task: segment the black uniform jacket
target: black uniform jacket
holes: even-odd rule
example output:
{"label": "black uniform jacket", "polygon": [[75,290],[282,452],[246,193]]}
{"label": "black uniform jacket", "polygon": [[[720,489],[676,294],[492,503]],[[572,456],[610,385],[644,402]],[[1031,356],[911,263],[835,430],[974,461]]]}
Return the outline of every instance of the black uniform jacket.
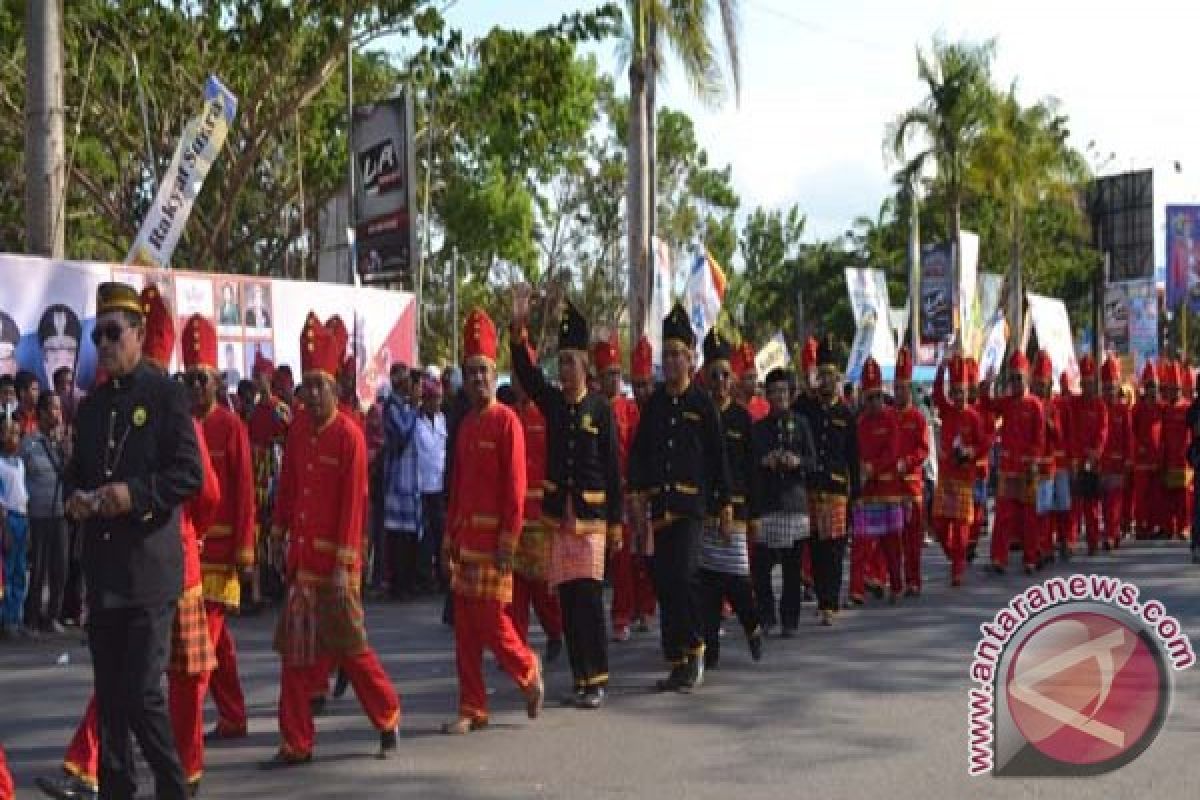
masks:
{"label": "black uniform jacket", "polygon": [[825,407],[815,395],[801,395],[792,407],[807,419],[812,433],[816,450],[816,467],[809,475],[809,488],[820,492],[843,495],[852,498],[856,497],[859,485],[859,466],[855,415],[840,399]]}

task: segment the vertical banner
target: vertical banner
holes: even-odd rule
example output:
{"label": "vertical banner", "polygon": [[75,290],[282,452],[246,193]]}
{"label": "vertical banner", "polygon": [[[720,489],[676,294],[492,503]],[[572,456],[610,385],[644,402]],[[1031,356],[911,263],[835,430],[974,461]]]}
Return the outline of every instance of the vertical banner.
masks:
{"label": "vertical banner", "polygon": [[958,292],[959,321],[958,330],[963,333],[962,339],[981,328],[981,320],[977,283],[979,248],[979,238],[977,234],[965,230],[960,232],[959,247],[961,268],[960,281],[957,288]]}
{"label": "vertical banner", "polygon": [[1060,375],[1066,371],[1074,383],[1078,381],[1079,373],[1068,314],[1064,303],[1059,299],[1027,293],[1028,308],[1040,347],[1048,352],[1053,366],[1053,371],[1056,387]]}
{"label": "vertical banner", "polygon": [[953,267],[952,250],[949,245],[930,244],[922,247],[920,285],[921,305],[920,320],[923,343],[937,343],[949,338],[953,332]]}
{"label": "vertical banner", "polygon": [[982,379],[991,379],[1001,371],[1007,346],[1008,333],[1008,326],[1003,309],[997,309],[993,313],[984,335],[979,356],[979,374]]}
{"label": "vertical banner", "polygon": [[651,241],[652,292],[650,310],[646,324],[648,337],[653,351],[653,363],[661,367],[662,341],[662,323],[671,310],[674,280],[671,267],[669,247],[665,241],[656,236]]}
{"label": "vertical banner", "polygon": [[760,381],[764,381],[768,373],[777,368],[786,369],[790,363],[790,357],[786,341],[782,331],[775,333],[759,350],[755,358],[755,366]]}
{"label": "vertical banner", "polygon": [[1167,205],[1166,209],[1167,247],[1166,308],[1173,311],[1186,301],[1193,312],[1200,311],[1200,290],[1197,286],[1200,281],[1200,205]]}
{"label": "vertical banner", "polygon": [[352,146],[355,159],[355,248],[358,272],[364,282],[394,281],[411,276],[417,257],[415,221],[415,156],[412,148],[413,122],[411,95],[404,93],[377,104],[356,107],[353,116]]}
{"label": "vertical banner", "polygon": [[845,274],[852,310],[858,331],[847,368],[847,378],[856,379],[858,370],[867,354],[872,355],[881,368],[894,367],[896,356],[896,343],[890,322],[890,306],[886,277],[881,270],[846,268]]}
{"label": "vertical banner", "polygon": [[1156,359],[1158,354],[1158,306],[1157,291],[1154,278],[1109,283],[1106,287],[1103,319],[1107,349],[1119,355],[1127,371],[1136,376],[1146,361]]}
{"label": "vertical banner", "polygon": [[725,286],[723,271],[707,251],[702,249],[693,259],[689,274],[685,292],[688,313],[698,341],[702,340],[716,323],[721,308]]}
{"label": "vertical banner", "polygon": [[160,184],[159,189],[126,259],[126,263],[159,268],[167,267],[211,166],[220,153],[237,111],[237,98],[213,75],[205,82],[204,103],[201,113],[186,124],[178,146]]}

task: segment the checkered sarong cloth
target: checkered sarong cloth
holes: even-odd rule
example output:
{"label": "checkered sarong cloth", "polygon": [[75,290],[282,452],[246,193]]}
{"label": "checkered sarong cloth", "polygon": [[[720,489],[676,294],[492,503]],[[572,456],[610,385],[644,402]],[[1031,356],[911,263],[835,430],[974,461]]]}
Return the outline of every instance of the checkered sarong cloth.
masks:
{"label": "checkered sarong cloth", "polygon": [[550,559],[551,541],[551,534],[540,520],[527,520],[524,524],[514,557],[514,572],[533,581],[541,581],[545,579]]}
{"label": "checkered sarong cloth", "polygon": [[855,506],[853,514],[854,535],[858,536],[877,537],[902,532],[904,525],[904,504],[895,502],[873,501],[862,501]]}
{"label": "checkered sarong cloth", "polygon": [[512,603],[513,581],[513,572],[502,572],[496,568],[493,558],[488,556],[473,556],[468,559],[454,558],[450,561],[451,583],[451,590],[463,597],[495,600],[503,604]]}
{"label": "checkered sarong cloth", "polygon": [[936,485],[934,500],[934,518],[951,522],[970,523],[974,520],[974,512],[975,488],[972,481],[966,480],[943,479]]}
{"label": "checkered sarong cloth", "polygon": [[276,628],[274,647],[289,666],[310,666],[318,655],[334,657],[356,655],[367,649],[365,616],[358,587],[337,588],[331,585],[295,585],[289,587],[287,600]]}
{"label": "checkered sarong cloth", "polygon": [[1025,474],[999,472],[997,480],[996,498],[1012,499],[1027,505],[1035,505],[1037,498],[1037,484]]}
{"label": "checkered sarong cloth", "polygon": [[172,624],[168,671],[178,674],[194,676],[216,669],[217,663],[208,628],[203,594],[197,586],[195,590],[185,591],[178,602],[176,614]]}
{"label": "checkered sarong cloth", "polygon": [[793,512],[772,512],[765,515],[760,519],[756,543],[774,549],[790,549],[797,541],[808,538],[811,534],[812,525],[808,514]]}
{"label": "checkered sarong cloth", "polygon": [[606,533],[580,533],[564,527],[553,532],[550,547],[550,558],[547,573],[547,582],[552,587],[575,580],[584,579],[603,580],[606,548]]}
{"label": "checkered sarong cloth", "polygon": [[848,501],[845,495],[810,490],[808,494],[808,501],[811,525],[820,539],[837,538],[842,538],[846,535],[848,515],[847,511]]}
{"label": "checkered sarong cloth", "polygon": [[750,575],[749,554],[746,533],[733,533],[727,537],[721,536],[719,521],[706,519],[702,533],[700,566],[718,573],[745,576]]}

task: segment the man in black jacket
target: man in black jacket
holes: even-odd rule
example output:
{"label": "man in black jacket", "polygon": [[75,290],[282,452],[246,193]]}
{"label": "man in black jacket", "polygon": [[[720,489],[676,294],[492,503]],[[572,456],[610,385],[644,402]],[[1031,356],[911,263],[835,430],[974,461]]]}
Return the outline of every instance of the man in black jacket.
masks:
{"label": "man in black jacket", "polygon": [[719,414],[711,399],[690,381],[695,337],[687,312],[677,303],[663,323],[663,364],[665,383],[657,388],[645,405],[630,453],[628,484],[636,499],[634,512],[644,519],[648,510],[654,538],[653,573],[661,611],[661,637],[664,654],[671,669],[667,677],[656,684],[661,691],[687,691],[702,683],[704,646],[702,615],[703,591],[698,575],[702,527],[706,516],[717,517],[719,534],[727,537],[733,525],[733,512],[729,473]]}
{"label": "man in black jacket", "polygon": [[167,660],[171,624],[184,579],[179,507],[200,489],[204,475],[185,388],[143,361],[144,313],[137,291],[124,284],[104,283],[97,290],[97,319],[92,337],[109,381],[87,397],[78,410],[72,459],[66,472],[67,514],[83,525],[83,559],[89,611],[88,631],[100,725],[99,797],[123,800],[135,796],[135,765],[130,734],[137,740],[155,776],[157,799],[184,800],[187,788],[169,724],[161,682]]}

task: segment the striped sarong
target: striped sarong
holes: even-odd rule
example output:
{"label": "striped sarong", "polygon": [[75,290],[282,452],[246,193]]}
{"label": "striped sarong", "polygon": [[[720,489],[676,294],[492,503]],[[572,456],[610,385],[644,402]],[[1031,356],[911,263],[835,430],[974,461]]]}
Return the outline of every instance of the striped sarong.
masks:
{"label": "striped sarong", "polygon": [[974,505],[975,495],[973,482],[969,480],[958,480],[944,478],[937,483],[934,499],[934,518],[950,522],[971,523],[974,518]]}
{"label": "striped sarong", "polygon": [[358,587],[335,587],[331,585],[303,586],[299,584],[291,586],[275,632],[274,648],[289,666],[310,666],[318,655],[335,657],[357,655],[368,648],[365,626],[365,616]]}
{"label": "striped sarong", "polygon": [[172,623],[168,671],[180,675],[196,676],[215,669],[217,665],[214,647],[209,634],[203,594],[199,586],[184,592],[178,601],[176,614]]}
{"label": "striped sarong", "polygon": [[775,549],[791,549],[797,541],[809,538],[811,534],[811,521],[808,514],[796,512],[771,512],[761,517],[756,543]]}
{"label": "striped sarong", "polygon": [[816,491],[809,491],[808,496],[808,503],[811,523],[819,539],[841,538],[845,537],[847,530],[847,507],[848,501],[845,495]]}
{"label": "striped sarong", "polygon": [[894,502],[865,500],[858,503],[854,508],[853,523],[855,536],[878,537],[902,532],[904,525],[904,504]]}
{"label": "striped sarong", "polygon": [[705,569],[724,574],[746,576],[750,575],[749,556],[746,533],[732,533],[727,537],[721,535],[718,520],[706,520],[702,532],[700,566]]}

